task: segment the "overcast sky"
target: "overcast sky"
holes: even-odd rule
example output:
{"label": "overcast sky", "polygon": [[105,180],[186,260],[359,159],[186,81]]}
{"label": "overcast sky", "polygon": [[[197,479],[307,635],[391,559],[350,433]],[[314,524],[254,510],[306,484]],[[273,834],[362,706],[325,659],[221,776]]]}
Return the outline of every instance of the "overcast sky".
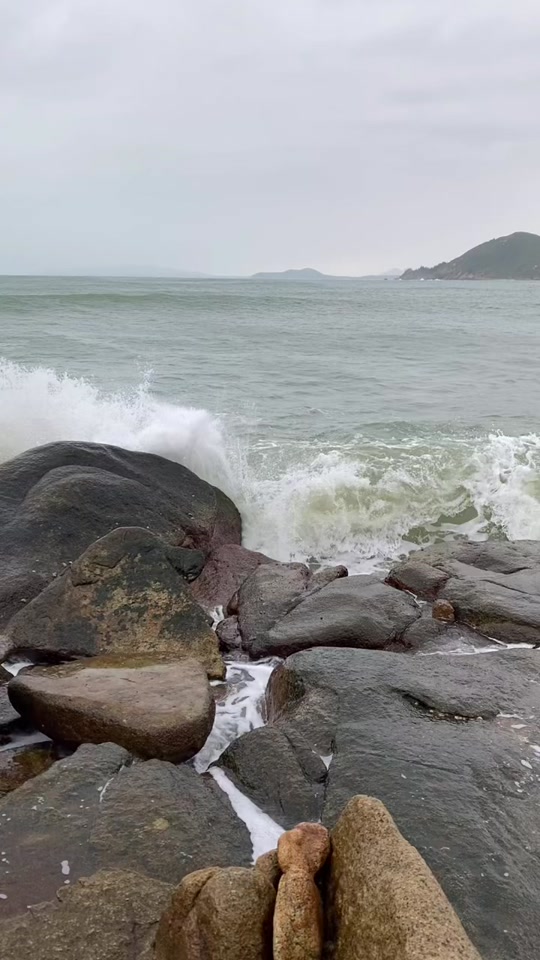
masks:
{"label": "overcast sky", "polygon": [[136,266],[181,268],[216,273],[240,273],[309,265],[329,272],[353,274],[449,259],[478,242],[519,229],[540,233],[540,0],[217,0],[0,0],[0,272],[51,272]]}

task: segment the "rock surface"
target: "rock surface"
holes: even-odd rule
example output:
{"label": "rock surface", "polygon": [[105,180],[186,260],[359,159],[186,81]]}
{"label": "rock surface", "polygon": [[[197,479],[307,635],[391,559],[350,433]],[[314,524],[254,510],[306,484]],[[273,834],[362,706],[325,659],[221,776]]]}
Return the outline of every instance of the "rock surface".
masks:
{"label": "rock surface", "polygon": [[0,891],[8,898],[0,901],[0,917],[24,912],[28,905],[51,899],[67,877],[72,883],[101,869],[123,869],[140,873],[165,883],[178,884],[187,873],[210,866],[249,866],[253,847],[247,830],[234,813],[228,799],[211,777],[201,776],[187,765],[177,766],[157,760],[133,763],[130,754],[118,745],[82,745],[72,757],[55,763],[50,769],[0,800],[2,848],[9,863],[0,874]]}
{"label": "rock surface", "polygon": [[166,544],[153,534],[140,528],[118,528],[94,543],[56,580],[12,619],[5,632],[7,652],[59,659],[110,654],[126,656],[140,654],[173,659],[192,657],[201,661],[211,677],[221,679],[225,674],[218,648],[218,643],[207,616],[193,599],[188,586],[170,561]]}
{"label": "rock surface", "polygon": [[10,702],[8,694],[8,682],[12,679],[12,675],[0,665],[0,736],[10,730],[20,719],[19,715]]}
{"label": "rock surface", "polygon": [[330,851],[330,838],[327,830],[320,823],[300,823],[296,828],[283,834],[278,841],[278,860],[282,873],[279,883],[274,915],[273,932],[273,960],[321,960],[324,937],[324,922],[321,895],[314,879],[325,863]]}
{"label": "rock surface", "polygon": [[540,542],[518,541],[513,543],[488,541],[483,543],[462,542],[442,545],[419,551],[393,569],[389,577],[389,582],[426,600],[436,600],[452,606],[456,620],[489,637],[508,643],[526,642],[535,644],[540,643]]}
{"label": "rock surface", "polygon": [[290,829],[305,819],[318,820],[321,813],[326,775],[326,767],[320,757],[306,746],[303,751],[297,742],[294,746],[284,732],[277,727],[265,726],[254,730],[234,740],[222,755],[219,762],[233,783],[261,809],[285,829]]}
{"label": "rock surface", "polygon": [[188,659],[164,664],[136,658],[126,658],[125,665],[106,658],[91,658],[86,661],[55,667],[40,667],[24,672],[10,682],[9,693],[12,702],[23,718],[52,739],[72,744],[113,742],[144,758],[156,758],[176,763],[190,759],[202,748],[212,728],[215,712],[215,704],[204,666],[197,661]]}
{"label": "rock surface", "polygon": [[537,868],[540,846],[540,653],[533,650],[512,650],[472,656],[416,657],[365,651],[323,649],[303,652],[288,659],[271,677],[268,699],[271,722],[292,726],[318,753],[334,753],[328,772],[322,821],[332,827],[349,799],[363,791],[379,798],[433,871],[480,953],[498,960],[530,960],[535,954],[540,936],[540,876]]}
{"label": "rock surface", "polygon": [[200,549],[206,554],[223,543],[241,543],[241,521],[237,509],[226,496],[181,465],[157,456],[99,444],[71,442],[59,442],[31,450],[0,466],[0,626],[4,625],[24,602],[34,598],[53,576],[62,572],[63,566],[76,559],[92,543],[115,527],[136,525],[147,528],[177,546]]}
{"label": "rock surface", "polygon": [[418,853],[402,836],[382,803],[369,797],[358,796],[350,801],[332,832],[332,857],[326,893],[333,949],[327,953],[334,960],[427,960],[480,960],[480,956],[468,939],[462,926],[439,885]]}
{"label": "rock surface", "polygon": [[258,632],[249,647],[250,656],[257,658],[265,656],[285,656],[310,647],[321,646],[335,646],[372,649],[390,649],[400,647],[404,632],[421,614],[413,599],[406,594],[383,583],[375,582],[361,576],[352,576],[340,579],[309,595],[283,616],[269,630]]}
{"label": "rock surface", "polygon": [[159,918],[170,902],[173,888],[169,885],[127,871],[101,871],[70,886],[65,885],[59,890],[55,900],[25,909],[24,913],[0,922],[0,959],[5,960],[116,960],[152,960],[155,935]]}
{"label": "rock surface", "polygon": [[272,960],[272,920],[276,895],[274,887],[258,869],[232,868],[224,869],[213,868],[190,874],[174,893],[170,906],[162,918],[156,940],[155,960],[251,960]]}
{"label": "rock surface", "polygon": [[192,594],[194,598],[204,609],[212,611],[219,607],[226,608],[233,595],[238,591],[242,584],[255,569],[262,564],[270,565],[277,563],[263,554],[249,550],[235,543],[219,546],[209,554],[202,572],[192,585]]}

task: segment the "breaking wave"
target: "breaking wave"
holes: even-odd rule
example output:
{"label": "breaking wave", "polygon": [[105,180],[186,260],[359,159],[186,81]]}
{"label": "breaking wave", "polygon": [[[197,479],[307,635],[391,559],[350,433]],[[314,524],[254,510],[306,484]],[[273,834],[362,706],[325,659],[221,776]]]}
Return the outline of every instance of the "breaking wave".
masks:
{"label": "breaking wave", "polygon": [[43,368],[26,368],[13,363],[0,362],[0,461],[8,459],[33,446],[60,439],[102,442],[154,453],[182,463],[231,494],[243,513],[246,544],[281,559],[346,563],[354,572],[383,568],[392,559],[420,545],[461,536],[483,539],[488,536],[540,539],[540,437],[534,434],[515,436],[499,434],[472,435],[415,434],[390,442],[357,435],[337,445],[315,439],[280,439],[258,434],[240,418],[220,418],[205,410],[171,404],[155,399],[146,380],[132,393],[105,393],[85,380],[62,376]]}

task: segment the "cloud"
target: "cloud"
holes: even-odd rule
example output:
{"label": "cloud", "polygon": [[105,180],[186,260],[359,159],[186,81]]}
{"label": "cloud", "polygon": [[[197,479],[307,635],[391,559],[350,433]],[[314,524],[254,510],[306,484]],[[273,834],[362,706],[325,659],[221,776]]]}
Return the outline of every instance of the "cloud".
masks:
{"label": "cloud", "polygon": [[518,229],[540,230],[538,91],[540,87],[540,7],[531,0],[456,0],[451,7],[420,0],[163,0],[30,0],[23,4],[0,0],[0,206],[4,230],[0,242],[0,271],[57,270],[131,263],[184,267],[215,272],[242,272],[308,264],[328,270],[353,272],[446,259],[488,237]]}

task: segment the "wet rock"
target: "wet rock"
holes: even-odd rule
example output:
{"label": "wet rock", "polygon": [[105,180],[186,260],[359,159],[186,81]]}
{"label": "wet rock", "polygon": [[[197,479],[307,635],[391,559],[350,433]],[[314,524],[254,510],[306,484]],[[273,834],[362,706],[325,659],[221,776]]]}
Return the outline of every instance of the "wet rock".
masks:
{"label": "wet rock", "polygon": [[193,599],[188,586],[169,561],[166,546],[160,538],[142,528],[119,528],[92,544],[78,560],[12,619],[5,632],[9,652],[60,659],[108,654],[127,656],[141,654],[172,659],[188,657],[200,660],[212,678],[223,678],[224,670],[216,638],[207,616]]}
{"label": "wet rock", "polygon": [[0,920],[0,957],[11,960],[87,960],[152,960],[155,935],[160,916],[170,903],[173,887],[137,874],[125,871],[101,871],[70,886],[64,884],[59,890],[54,900],[25,909],[23,913],[7,920]]}
{"label": "wet rock", "polygon": [[436,620],[448,623],[454,622],[455,618],[455,612],[452,605],[448,600],[440,599],[434,602],[432,609],[432,617]]}
{"label": "wet rock", "polygon": [[8,732],[20,719],[19,715],[12,705],[9,699],[7,686],[12,677],[12,675],[0,665],[0,736]]}
{"label": "wet rock", "polygon": [[146,659],[129,657],[113,660],[104,657],[56,667],[33,668],[10,681],[9,694],[12,702],[25,720],[52,739],[72,744],[114,742],[140,756],[148,758],[154,757],[176,763],[190,759],[202,748],[212,728],[215,712],[214,698],[203,665],[194,659],[162,664]]}
{"label": "wet rock", "polygon": [[285,734],[276,727],[266,726],[254,730],[233,741],[221,757],[219,762],[233,783],[261,809],[287,830],[306,818],[317,820],[321,813],[327,769],[319,756],[306,745],[302,752],[297,743],[294,747]]}
{"label": "wet rock", "polygon": [[3,796],[19,787],[28,780],[47,770],[58,758],[57,750],[52,743],[45,742],[25,745],[0,751],[0,796]]}
{"label": "wet rock", "polygon": [[282,835],[278,843],[278,859],[282,874],[279,883],[274,915],[273,934],[274,960],[320,960],[324,938],[324,924],[321,897],[314,878],[322,868],[330,852],[330,840],[328,832],[320,823],[301,823],[294,829]]}
{"label": "wet rock", "polygon": [[211,552],[206,561],[203,571],[192,587],[192,594],[195,600],[206,610],[212,611],[219,607],[226,608],[230,600],[250,574],[261,564],[271,565],[277,562],[263,554],[249,550],[236,543],[221,545]]}
{"label": "wet rock", "polygon": [[264,656],[285,656],[303,649],[318,646],[337,646],[373,649],[385,649],[399,647],[405,630],[420,616],[420,611],[413,599],[402,592],[380,582],[366,582],[361,575],[337,580],[303,600],[266,632],[258,634],[249,647],[250,656],[257,658]]}
{"label": "wet rock", "polygon": [[347,569],[342,566],[328,568],[313,574],[305,565],[297,563],[285,564],[274,564],[268,565],[261,565],[244,581],[237,595],[228,609],[229,614],[236,614],[244,648],[251,654],[254,643],[299,604],[337,579],[347,577]]}
{"label": "wet rock", "polygon": [[407,652],[427,654],[440,653],[473,654],[484,649],[494,649],[495,645],[492,641],[463,624],[450,623],[427,616],[423,616],[410,626],[404,634],[403,641]]}
{"label": "wet rock", "polygon": [[171,904],[161,920],[156,941],[155,960],[259,960],[272,960],[272,919],[276,895],[274,888],[261,871],[256,869],[229,868],[205,870],[189,875],[174,893]]}
{"label": "wet rock", "polygon": [[294,726],[316,751],[334,753],[328,769],[322,822],[333,827],[350,798],[362,792],[380,798],[406,837],[424,857],[481,954],[501,960],[529,960],[535,953],[540,935],[540,881],[537,865],[540,849],[540,720],[540,652],[520,649],[469,656],[413,657],[395,653],[328,649],[304,651],[289,658],[269,679],[269,721]]}
{"label": "wet rock", "polygon": [[435,599],[439,592],[445,584],[449,577],[447,573],[419,559],[414,553],[410,558],[393,568],[387,579],[389,585],[409,592],[420,598],[427,600]]}
{"label": "wet rock", "polygon": [[249,865],[252,853],[251,841],[247,830],[234,813],[228,799],[211,777],[200,776],[188,765],[177,766],[157,760],[133,763],[131,755],[118,745],[82,745],[72,757],[57,762],[46,772],[34,778],[0,800],[0,823],[8,873],[0,875],[0,891],[8,898],[0,904],[1,916],[13,915],[26,910],[27,905],[51,899],[66,877],[72,883],[101,869],[121,869],[137,872],[165,883],[178,884],[188,872],[214,865]]}
{"label": "wet rock", "polygon": [[206,554],[223,543],[241,543],[241,519],[233,503],[222,493],[181,465],[157,456],[99,444],[59,442],[31,450],[0,466],[0,627],[9,621],[23,600],[31,600],[53,576],[62,572],[64,565],[74,560],[95,541],[117,527],[135,525],[150,529],[173,545],[201,550]]}
{"label": "wet rock", "polygon": [[487,636],[509,643],[540,643],[540,595],[525,593],[513,588],[482,580],[452,578],[447,582],[441,598],[451,603],[455,611],[456,619],[472,627]]}
{"label": "wet rock", "polygon": [[481,960],[439,885],[417,851],[402,836],[382,802],[368,797],[358,796],[351,800],[332,831],[332,856],[326,894],[333,946],[331,953],[332,960],[357,960],[362,945],[361,957],[415,960]]}
{"label": "wet rock", "polygon": [[239,651],[242,646],[242,638],[239,629],[237,616],[229,616],[218,624],[216,628],[216,634],[218,638],[220,650],[226,653]]}

